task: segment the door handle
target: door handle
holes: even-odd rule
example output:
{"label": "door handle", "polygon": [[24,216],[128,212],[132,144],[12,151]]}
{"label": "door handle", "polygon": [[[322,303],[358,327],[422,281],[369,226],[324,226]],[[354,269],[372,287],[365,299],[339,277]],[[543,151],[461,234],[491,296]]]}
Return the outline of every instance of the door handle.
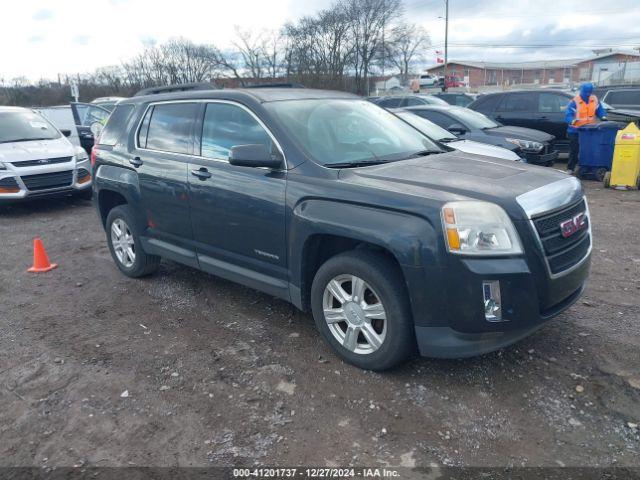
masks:
{"label": "door handle", "polygon": [[213,175],[205,168],[203,167],[197,170],[191,170],[191,174],[197,177],[201,180],[205,180],[211,177]]}
{"label": "door handle", "polygon": [[143,161],[139,158],[141,157],[135,157],[131,159],[128,162],[136,168],[139,168],[143,163]]}

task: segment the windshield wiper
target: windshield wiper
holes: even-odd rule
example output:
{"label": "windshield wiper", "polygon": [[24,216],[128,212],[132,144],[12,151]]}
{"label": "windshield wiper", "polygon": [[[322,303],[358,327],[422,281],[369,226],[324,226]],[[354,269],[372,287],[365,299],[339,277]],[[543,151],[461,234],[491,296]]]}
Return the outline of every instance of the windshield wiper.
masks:
{"label": "windshield wiper", "polygon": [[9,143],[20,142],[35,141],[48,140],[48,138],[17,138],[19,139],[4,140],[0,142],[1,143]]}
{"label": "windshield wiper", "polygon": [[440,150],[436,150],[430,149],[432,150],[424,150],[415,152],[406,157],[407,159],[412,158],[417,158],[433,154],[436,154],[445,153],[444,151]]}
{"label": "windshield wiper", "polygon": [[341,168],[358,167],[376,165],[387,163],[389,163],[389,161],[382,160],[378,159],[379,160],[366,160],[350,162],[344,162],[325,164],[326,167],[335,168]]}
{"label": "windshield wiper", "polygon": [[444,143],[449,143],[458,141],[462,140],[462,139],[455,137],[451,137],[453,138],[443,138],[438,140],[439,142]]}

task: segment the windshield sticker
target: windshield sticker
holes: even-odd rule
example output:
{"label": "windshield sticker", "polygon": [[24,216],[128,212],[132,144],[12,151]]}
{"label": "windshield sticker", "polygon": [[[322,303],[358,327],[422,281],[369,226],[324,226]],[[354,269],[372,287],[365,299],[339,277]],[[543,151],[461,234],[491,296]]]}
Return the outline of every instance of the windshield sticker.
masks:
{"label": "windshield sticker", "polygon": [[32,128],[37,129],[47,130],[48,128],[48,127],[46,123],[34,121],[31,121],[29,122]]}

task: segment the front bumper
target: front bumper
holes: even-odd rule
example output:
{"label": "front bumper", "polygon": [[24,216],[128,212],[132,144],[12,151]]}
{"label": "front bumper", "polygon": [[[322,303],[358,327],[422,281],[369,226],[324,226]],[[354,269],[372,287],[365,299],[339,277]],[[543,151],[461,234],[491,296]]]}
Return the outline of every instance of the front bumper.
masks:
{"label": "front bumper", "polygon": [[[480,257],[476,258],[447,255],[443,264],[420,272],[416,269],[404,269],[408,282],[412,304],[416,336],[420,353],[425,356],[451,358],[478,355],[509,345],[530,334],[576,302],[584,290],[590,269],[592,245],[591,219],[579,182],[572,178],[567,178],[520,196],[517,200],[529,219],[513,221],[522,243],[524,253],[518,256],[499,258]],[[490,311],[485,312],[486,284],[495,284],[499,287],[500,318],[491,318]],[[579,230],[562,239],[560,225],[580,212],[585,213],[587,230]]]}
{"label": "front bumper", "polygon": [[89,160],[76,161],[75,159],[69,162],[51,165],[28,167],[10,167],[5,170],[0,170],[0,205],[13,203],[40,198],[67,195],[88,190],[92,185],[91,168]]}
{"label": "front bumper", "polygon": [[[459,331],[447,326],[415,326],[415,332],[419,351],[422,356],[437,358],[466,358],[484,354],[509,346],[532,334],[550,320],[574,304],[581,296],[585,287],[584,282],[578,289],[548,312],[542,313],[533,321],[524,321],[524,325],[501,331],[493,331],[468,333]],[[527,292],[522,292],[524,296]]]}
{"label": "front bumper", "polygon": [[559,153],[556,149],[552,151],[547,153],[535,153],[531,152],[523,151],[521,156],[525,159],[527,163],[538,165],[551,165],[559,158]]}

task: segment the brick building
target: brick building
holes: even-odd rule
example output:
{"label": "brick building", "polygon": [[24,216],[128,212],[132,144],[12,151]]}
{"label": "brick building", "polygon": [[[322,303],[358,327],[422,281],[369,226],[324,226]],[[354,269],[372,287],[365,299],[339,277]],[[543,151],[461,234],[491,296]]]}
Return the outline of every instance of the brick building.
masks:
{"label": "brick building", "polygon": [[[525,84],[568,84],[585,81],[592,81],[598,83],[610,83],[623,80],[627,63],[632,62],[640,62],[640,54],[620,51],[608,50],[606,51],[595,51],[593,56],[581,59],[574,59],[535,61],[511,63],[464,61],[453,60],[448,63],[448,75],[453,75],[465,80],[471,88],[486,86]],[[425,70],[438,75],[444,75],[444,65],[438,65]]]}

